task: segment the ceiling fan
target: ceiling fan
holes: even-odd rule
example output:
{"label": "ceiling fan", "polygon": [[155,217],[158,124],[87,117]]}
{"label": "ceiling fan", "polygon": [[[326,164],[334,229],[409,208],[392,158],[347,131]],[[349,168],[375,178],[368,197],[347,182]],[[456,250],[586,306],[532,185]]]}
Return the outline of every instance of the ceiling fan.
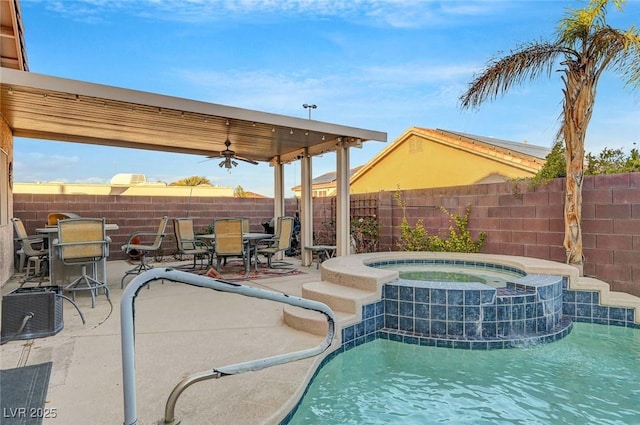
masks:
{"label": "ceiling fan", "polygon": [[[238,164],[237,160],[246,162],[254,165],[258,165],[258,162],[247,158],[241,157],[236,155],[234,151],[230,149],[231,141],[227,138],[224,144],[225,144],[226,149],[220,152],[219,157],[224,158],[218,165],[222,168],[230,169],[237,166]],[[210,156],[209,159],[212,159],[216,157]]]}

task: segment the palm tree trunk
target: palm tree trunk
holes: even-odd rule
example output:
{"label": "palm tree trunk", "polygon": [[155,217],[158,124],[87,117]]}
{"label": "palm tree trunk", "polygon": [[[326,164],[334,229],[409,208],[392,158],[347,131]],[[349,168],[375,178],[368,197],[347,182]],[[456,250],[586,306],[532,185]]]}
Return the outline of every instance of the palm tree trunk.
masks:
{"label": "palm tree trunk", "polygon": [[565,83],[563,112],[564,114],[563,127],[561,131],[565,141],[567,172],[564,210],[565,228],[564,246],[566,250],[567,263],[580,269],[581,275],[584,261],[581,223],[582,193],[584,170],[584,145],[586,132],[592,113],[595,97],[595,86],[593,78],[589,78],[588,65],[573,63],[568,68],[563,79]]}

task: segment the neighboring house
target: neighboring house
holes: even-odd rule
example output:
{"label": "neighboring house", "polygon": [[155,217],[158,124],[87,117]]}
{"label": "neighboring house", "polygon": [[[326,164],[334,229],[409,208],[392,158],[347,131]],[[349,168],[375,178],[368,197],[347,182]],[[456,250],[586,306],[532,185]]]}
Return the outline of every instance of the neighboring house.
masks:
{"label": "neighboring house", "polygon": [[[312,180],[312,197],[319,197],[334,196],[336,193],[336,171],[328,172],[317,177]],[[301,194],[301,185],[296,185],[291,190],[293,191],[296,198],[300,198]],[[350,176],[352,176],[362,167],[355,167],[350,170]]]}
{"label": "neighboring house", "polygon": [[454,186],[502,182],[515,178],[525,178],[534,176],[544,163],[547,155],[552,149],[525,143],[521,143],[437,129],[411,127],[352,175],[350,185],[351,193],[368,193],[382,191],[405,190],[422,188]]}
{"label": "neighboring house", "polygon": [[[534,176],[544,163],[551,149],[545,147],[450,131],[411,127],[367,163],[351,170],[350,192],[355,194],[397,190],[399,188],[403,190],[502,182],[515,178],[525,178]],[[334,196],[336,191],[336,172],[328,172],[312,180],[313,197]],[[301,185],[292,188],[296,197],[300,197]]]}

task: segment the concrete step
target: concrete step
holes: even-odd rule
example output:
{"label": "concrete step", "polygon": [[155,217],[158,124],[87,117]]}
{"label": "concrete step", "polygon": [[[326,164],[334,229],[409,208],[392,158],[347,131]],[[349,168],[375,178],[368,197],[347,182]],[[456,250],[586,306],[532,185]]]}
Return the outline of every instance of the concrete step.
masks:
{"label": "concrete step", "polygon": [[354,314],[361,318],[361,309],[363,304],[368,304],[380,299],[377,292],[364,290],[340,285],[322,281],[324,282],[310,282],[303,285],[302,290],[302,297],[322,302],[328,305],[332,310]]}
{"label": "concrete step", "polygon": [[[326,335],[328,327],[328,323],[326,317],[321,313],[289,305],[285,305],[283,312],[284,323],[294,329],[311,333],[317,335]],[[334,311],[336,322],[336,334],[340,329],[355,323],[359,320],[357,315],[338,311]]]}

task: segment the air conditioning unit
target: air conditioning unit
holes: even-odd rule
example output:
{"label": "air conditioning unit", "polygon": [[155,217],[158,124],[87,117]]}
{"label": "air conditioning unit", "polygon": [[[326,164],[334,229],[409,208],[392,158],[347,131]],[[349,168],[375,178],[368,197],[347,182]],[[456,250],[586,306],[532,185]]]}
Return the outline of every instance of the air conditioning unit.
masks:
{"label": "air conditioning unit", "polygon": [[[20,340],[44,337],[54,335],[64,328],[62,298],[63,286],[40,286],[38,287],[26,287],[18,288],[2,297],[2,314],[1,337],[2,342],[16,339]],[[25,317],[33,315],[22,328]]]}

